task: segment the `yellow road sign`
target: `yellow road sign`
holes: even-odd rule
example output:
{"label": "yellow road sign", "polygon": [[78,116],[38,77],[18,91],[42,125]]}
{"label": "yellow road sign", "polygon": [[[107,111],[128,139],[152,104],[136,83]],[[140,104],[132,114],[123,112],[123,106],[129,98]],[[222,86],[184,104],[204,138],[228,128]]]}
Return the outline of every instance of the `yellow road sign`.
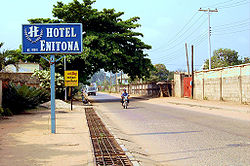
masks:
{"label": "yellow road sign", "polygon": [[64,72],[64,76],[65,86],[70,86],[68,87],[74,86],[78,86],[78,71],[74,70],[69,70]]}

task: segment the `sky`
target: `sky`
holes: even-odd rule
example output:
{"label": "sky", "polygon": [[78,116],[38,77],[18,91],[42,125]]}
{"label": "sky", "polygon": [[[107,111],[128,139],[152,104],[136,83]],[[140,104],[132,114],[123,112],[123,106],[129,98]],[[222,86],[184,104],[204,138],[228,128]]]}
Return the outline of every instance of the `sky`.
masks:
{"label": "sky", "polygon": [[[114,8],[117,12],[121,11],[126,13],[121,18],[126,19],[139,15],[141,27],[135,30],[144,34],[143,41],[147,44],[151,45],[152,49],[147,52],[153,64],[165,64],[168,70],[174,71],[187,69],[185,49],[185,42],[188,46],[189,61],[190,63],[191,45],[194,45],[194,62],[196,70],[199,70],[204,62],[209,56],[208,41],[208,12],[198,11],[200,7],[203,9],[213,9],[217,8],[219,12],[212,12],[210,16],[211,36],[211,51],[221,48],[228,48],[237,51],[241,57],[250,57],[250,0],[191,0],[187,1],[183,0],[97,0],[93,7],[101,10],[104,8]],[[0,0],[0,13],[1,17],[0,26],[0,42],[4,42],[4,46],[0,51],[8,49],[17,49],[21,43],[21,25],[28,23],[27,19],[34,18],[53,18],[52,12],[53,6],[58,1],[54,0]],[[65,3],[72,2],[72,0],[60,0]]]}

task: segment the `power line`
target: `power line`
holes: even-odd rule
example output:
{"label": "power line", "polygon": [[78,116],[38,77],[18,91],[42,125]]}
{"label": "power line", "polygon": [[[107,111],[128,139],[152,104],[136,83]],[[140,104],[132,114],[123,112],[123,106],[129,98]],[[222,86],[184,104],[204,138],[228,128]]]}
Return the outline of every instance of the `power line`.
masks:
{"label": "power line", "polygon": [[[179,32],[166,43],[168,43],[172,42],[176,37],[178,37],[179,34],[184,30],[187,25],[191,23],[192,19],[200,12],[195,12],[193,16],[192,14],[192,16],[189,20],[180,30],[181,31],[177,31]],[[160,47],[157,47],[159,48],[156,48],[157,51]]]}
{"label": "power line", "polygon": [[200,46],[204,41],[207,41],[205,39],[207,38],[205,38],[201,40],[196,44],[196,47]]}
{"label": "power line", "polygon": [[220,2],[212,5],[208,5],[206,6],[220,8],[220,9],[224,8],[235,7],[237,5],[238,6],[243,4],[241,3],[249,3],[248,0],[242,0],[238,1],[230,0],[226,0],[228,1]]}
{"label": "power line", "polygon": [[202,38],[207,37],[207,32],[208,34],[207,29],[206,31],[201,34],[203,35],[200,35],[196,38],[188,42],[191,43],[195,43],[201,39]]}
{"label": "power line", "polygon": [[[175,55],[180,55],[181,54],[180,50],[179,52],[174,53],[176,54],[171,54],[170,58],[169,56],[167,56],[156,59],[153,60],[163,61],[161,60],[166,60],[166,59],[170,61],[175,60],[180,57],[182,56],[177,56]],[[182,49],[183,51],[183,48]]]}
{"label": "power line", "polygon": [[212,27],[218,27],[230,25],[235,24],[236,24],[240,23],[238,24],[246,22],[250,22],[250,18],[248,18],[243,20],[242,20],[229,23],[220,25],[216,25]]}
{"label": "power line", "polygon": [[[176,55],[182,51],[183,51],[183,47],[180,47],[179,49],[173,52],[167,54],[172,56],[165,56],[165,55],[158,57],[154,58],[157,60],[167,59],[172,60],[176,58],[176,56],[174,55]],[[204,35],[200,35],[200,38],[196,38],[189,43],[191,43],[195,42],[195,46],[197,44],[206,38],[207,32],[205,33],[202,34]]]}
{"label": "power line", "polygon": [[[171,40],[172,41],[176,36],[177,38],[178,36],[182,31],[183,30],[184,30],[186,26],[190,23],[191,23],[192,19],[199,13],[197,11],[189,20],[183,27],[175,36],[174,38],[172,38],[169,42],[168,40],[169,44]],[[198,18],[198,20],[199,20],[199,19]],[[185,33],[185,32],[184,31],[184,33]]]}
{"label": "power line", "polygon": [[192,44],[197,45],[203,41],[206,41],[204,40],[208,37],[207,36],[203,36],[203,37],[199,39],[199,40]]}
{"label": "power line", "polygon": [[219,29],[217,30],[222,29],[235,28],[243,27],[248,26],[249,26],[250,22],[250,21],[248,22],[242,23],[234,25],[222,26],[218,27],[214,27],[214,30],[216,30]]}
{"label": "power line", "polygon": [[213,35],[221,35],[232,34],[246,31],[249,31],[250,29],[245,29],[243,30],[236,31],[225,33],[220,33],[222,34],[218,33],[214,33]]}
{"label": "power line", "polygon": [[163,57],[159,59],[153,59],[151,60],[159,61],[168,60],[170,62],[174,60],[176,60],[181,57],[183,56],[179,56],[183,54],[180,52],[180,53],[172,54],[172,57],[168,58],[170,57]]}
{"label": "power line", "polygon": [[[187,39],[193,34],[196,32],[197,32],[198,29],[205,23],[206,19],[198,26],[198,27],[187,36],[182,40],[173,46],[168,48],[163,49],[162,52],[164,52],[172,49],[180,45],[181,43],[182,45],[185,41]],[[181,37],[180,39],[182,39]]]}
{"label": "power line", "polygon": [[242,1],[235,2],[227,5],[217,6],[217,8],[222,9],[234,7],[240,6],[246,4],[250,2],[247,0],[240,0]]}
{"label": "power line", "polygon": [[244,28],[245,30],[245,28],[249,28],[250,27],[250,23],[249,25],[245,25],[236,27],[227,27],[219,29],[216,29],[212,31],[215,32],[222,32],[223,30],[223,32],[227,31],[236,30],[240,30]]}
{"label": "power line", "polygon": [[232,0],[226,0],[228,1],[220,2],[209,6],[213,7],[211,6],[217,6],[221,4],[226,4],[224,3],[232,2]]}
{"label": "power line", "polygon": [[[183,51],[183,47],[180,47],[180,48],[172,52],[168,53],[168,55],[175,55],[176,53],[181,51],[182,49]],[[166,57],[165,55],[161,55],[163,56],[159,56],[157,57],[158,59]],[[168,57],[171,58],[173,56]]]}
{"label": "power line", "polygon": [[[180,51],[183,51],[183,47],[180,47],[180,48],[170,53],[166,53],[171,56],[167,56],[165,55],[159,56],[153,59],[158,60],[167,59],[171,60],[175,59],[177,54],[179,53],[180,55]],[[202,33],[202,35],[197,36],[200,38],[196,38],[189,43],[191,43],[195,42],[195,44],[198,44],[200,41],[205,39],[207,34],[207,31],[204,32],[206,33]],[[187,38],[193,34],[195,32],[197,32],[197,28],[198,30],[200,26],[199,26],[188,36],[187,37]],[[202,25],[204,22],[201,24]],[[184,42],[183,40],[182,42]]]}
{"label": "power line", "polygon": [[[204,14],[202,15],[197,19],[195,21],[191,26],[189,26],[187,30],[183,32],[178,36],[176,36],[177,38],[166,44],[166,45],[170,46],[177,41],[182,38],[183,38],[183,37],[192,27],[193,26],[198,23],[198,22],[202,17]],[[169,50],[176,47],[176,46],[180,44],[177,44],[169,48],[164,48],[161,50],[159,51]],[[157,49],[151,51],[153,52],[157,51],[161,48],[157,48]],[[185,25],[184,27],[186,27]]]}
{"label": "power line", "polygon": [[[181,37],[183,37],[191,28],[193,26],[204,16],[202,14],[188,29],[181,34],[181,36],[180,36],[170,43],[167,43],[170,45],[180,38]],[[177,36],[176,35],[176,37],[177,37]]]}

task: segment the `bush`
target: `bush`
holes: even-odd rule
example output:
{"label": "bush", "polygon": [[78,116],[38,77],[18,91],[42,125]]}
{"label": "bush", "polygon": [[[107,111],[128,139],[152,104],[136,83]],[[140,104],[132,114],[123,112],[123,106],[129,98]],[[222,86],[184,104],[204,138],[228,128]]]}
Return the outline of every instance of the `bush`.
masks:
{"label": "bush", "polygon": [[0,107],[0,116],[3,115],[4,110],[2,110],[4,109]]}
{"label": "bush", "polygon": [[[47,90],[48,91],[50,91],[50,71],[42,70],[35,70],[34,74],[32,75],[37,77],[38,77],[38,78],[40,82],[40,87],[41,87]],[[55,73],[55,91],[56,95],[55,93],[57,99],[64,99],[64,93],[65,95],[64,88],[64,77],[59,74],[60,73]]]}
{"label": "bush", "polygon": [[12,116],[13,114],[9,108],[6,108],[4,109],[0,107],[0,116]]}
{"label": "bush", "polygon": [[34,108],[40,104],[45,102],[49,101],[49,94],[46,90],[38,88],[30,87],[23,85],[22,86],[18,85],[17,86],[11,83],[6,86],[8,87],[3,89],[3,106],[4,110],[8,108],[10,109],[13,114],[17,114],[22,112],[27,109],[31,109]]}

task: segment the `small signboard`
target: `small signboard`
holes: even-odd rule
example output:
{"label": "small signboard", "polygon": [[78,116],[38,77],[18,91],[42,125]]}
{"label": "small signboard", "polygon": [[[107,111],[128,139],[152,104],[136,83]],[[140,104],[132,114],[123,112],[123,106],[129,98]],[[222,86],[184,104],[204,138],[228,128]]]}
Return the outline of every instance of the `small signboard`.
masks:
{"label": "small signboard", "polygon": [[82,24],[80,23],[61,23],[59,24],[23,24],[22,27],[22,53],[25,54],[78,54],[82,53]]}
{"label": "small signboard", "polygon": [[65,86],[69,87],[78,86],[78,71],[73,71],[73,70],[71,71],[65,71],[64,74],[65,82]]}

